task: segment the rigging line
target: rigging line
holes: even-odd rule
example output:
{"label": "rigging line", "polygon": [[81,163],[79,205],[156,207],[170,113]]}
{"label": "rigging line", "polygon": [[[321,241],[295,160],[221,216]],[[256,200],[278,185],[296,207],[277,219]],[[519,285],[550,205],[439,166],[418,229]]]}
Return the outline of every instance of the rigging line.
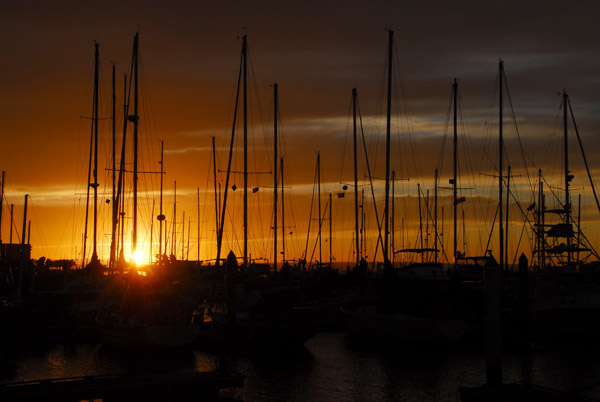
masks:
{"label": "rigging line", "polygon": [[440,148],[440,152],[438,161],[438,165],[437,167],[439,172],[442,172],[444,158],[446,147],[447,140],[449,132],[450,116],[451,111],[453,102],[453,90],[451,89],[449,97],[449,100],[446,115],[446,120],[444,128],[444,134],[443,134]]}
{"label": "rigging line", "polygon": [[496,208],[494,218],[492,222],[492,227],[489,233],[488,241],[487,242],[484,252],[488,252],[486,251],[490,248],[489,247],[493,234],[494,227],[496,222],[496,218],[498,217],[498,212],[499,208],[502,208],[502,206],[498,204]]}
{"label": "rigging line", "polygon": [[[361,136],[363,144],[363,150],[366,156],[366,164],[368,172],[369,179],[372,198],[376,217],[376,221],[378,226],[378,234],[379,240],[383,245],[381,230],[381,224],[379,219],[374,190],[369,160],[367,153],[366,143],[364,133],[363,127],[362,114],[360,110],[360,105],[357,96],[357,109],[359,117]],[[376,259],[376,251],[373,258]]]}
{"label": "rigging line", "polygon": [[535,199],[535,187],[532,183],[531,177],[529,172],[529,168],[525,156],[527,156],[532,162],[535,168],[533,160],[524,149],[521,138],[519,129],[518,127],[511,96],[505,72],[502,70],[505,86],[510,106],[516,133],[517,135],[519,146],[521,151],[521,155],[524,164],[528,182],[530,190],[534,199]]}
{"label": "rigging line", "polygon": [[226,206],[229,185],[231,165],[233,153],[235,131],[237,120],[237,114],[239,106],[239,102],[240,88],[242,76],[242,67],[244,54],[242,53],[240,59],[237,88],[236,94],[231,138],[228,162],[228,166],[225,185],[223,199],[223,203],[221,211],[221,220],[218,227],[217,244],[217,259],[216,264],[219,265],[220,253],[222,243],[223,229],[225,220]]}
{"label": "rigging line", "polygon": [[[307,237],[306,244],[304,252],[304,259],[306,262],[309,243],[310,233],[310,229],[311,225],[314,202],[316,186],[317,176],[317,167],[315,167],[315,172],[313,180],[313,190],[311,198],[311,203],[309,213],[309,220],[307,232]],[[312,260],[312,255],[311,257],[311,262]]]}
{"label": "rigging line", "polygon": [[600,213],[600,203],[596,191],[589,167],[588,163],[582,143],[580,135],[577,126],[572,108],[570,100],[567,98],[568,105],[572,119],[578,142],[583,158],[587,173],[596,203],[597,207]]}
{"label": "rigging line", "polygon": [[519,255],[519,251],[521,244],[525,231],[525,225],[522,226],[521,234],[517,243],[517,246],[515,251],[512,265],[514,266],[517,260],[517,256]]}

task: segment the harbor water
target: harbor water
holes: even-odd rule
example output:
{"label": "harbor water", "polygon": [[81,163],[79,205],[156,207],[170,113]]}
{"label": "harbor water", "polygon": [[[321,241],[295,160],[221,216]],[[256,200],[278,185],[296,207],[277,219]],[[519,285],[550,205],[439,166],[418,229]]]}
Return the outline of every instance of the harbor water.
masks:
{"label": "harbor water", "polygon": [[[259,401],[341,401],[460,401],[458,387],[482,385],[485,381],[485,358],[482,345],[421,345],[371,342],[355,338],[344,332],[322,332],[307,341],[303,347],[291,350],[254,349],[216,354],[199,350],[159,351],[155,350],[137,351],[107,348],[98,343],[77,344],[58,342],[41,342],[6,353],[17,363],[16,375],[3,378],[2,382],[24,381],[42,379],[109,374],[132,374],[171,373],[212,370],[223,361],[245,376],[243,389],[227,390],[229,395],[248,402]],[[559,342],[535,344],[530,352],[524,353],[505,348],[502,365],[504,382],[530,384],[562,390],[593,398],[600,398],[600,350],[595,343]]]}

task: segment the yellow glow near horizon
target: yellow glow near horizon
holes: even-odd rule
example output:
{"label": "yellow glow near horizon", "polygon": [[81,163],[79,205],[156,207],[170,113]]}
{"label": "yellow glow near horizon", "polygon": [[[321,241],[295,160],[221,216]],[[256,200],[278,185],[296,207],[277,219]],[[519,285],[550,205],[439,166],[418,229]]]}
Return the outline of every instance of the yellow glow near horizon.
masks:
{"label": "yellow glow near horizon", "polygon": [[146,261],[143,251],[138,249],[135,253],[133,257],[133,260],[136,266],[140,266],[144,264]]}

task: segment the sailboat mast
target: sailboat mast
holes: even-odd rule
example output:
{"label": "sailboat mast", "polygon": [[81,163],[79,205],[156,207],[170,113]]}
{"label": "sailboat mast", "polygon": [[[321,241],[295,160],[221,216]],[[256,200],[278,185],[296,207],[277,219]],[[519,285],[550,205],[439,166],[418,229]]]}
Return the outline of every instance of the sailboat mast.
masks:
{"label": "sailboat mast", "polygon": [[176,227],[177,223],[176,206],[177,201],[176,200],[176,181],[174,181],[174,197],[173,214],[172,233],[171,250],[171,254],[176,257],[177,248],[176,243],[177,236]]}
{"label": "sailboat mast", "polygon": [[392,189],[391,202],[391,237],[390,241],[391,255],[391,259],[392,267],[394,266],[395,258],[395,252],[394,254],[395,248],[395,170],[392,170],[391,175],[391,185]]}
{"label": "sailboat mast", "polygon": [[503,204],[502,199],[503,195],[502,191],[503,187],[503,81],[504,67],[503,62],[501,59],[499,62],[499,158],[498,162],[499,170],[499,201],[498,206],[499,226],[499,259],[500,257],[499,265],[502,269],[504,266],[504,244],[503,221]]}
{"label": "sailboat mast", "polygon": [[2,214],[4,198],[4,194],[5,176],[6,171],[2,171],[2,180],[0,196],[0,246],[2,243],[1,237],[2,229],[1,231],[2,223]]}
{"label": "sailboat mast", "polygon": [[505,231],[505,260],[504,258],[505,263],[504,270],[507,271],[508,269],[508,250],[509,228],[509,218],[510,196],[510,187],[511,171],[511,167],[509,164],[507,168],[506,203],[506,208]]}
{"label": "sailboat mast", "polygon": [[383,249],[384,253],[384,265],[389,264],[389,252],[388,248],[389,244],[389,205],[390,183],[390,153],[391,131],[391,108],[392,86],[391,88],[392,74],[393,46],[393,31],[390,29],[389,34],[388,61],[388,72],[387,103],[386,141],[386,174],[385,191],[384,230],[384,245]]}
{"label": "sailboat mast", "polygon": [[419,234],[420,240],[421,258],[421,262],[424,262],[424,254],[423,250],[424,246],[423,232],[422,213],[421,191],[420,184],[417,184],[418,188],[418,199],[419,221]]}
{"label": "sailboat mast", "polygon": [[99,47],[98,43],[95,43],[95,61],[94,82],[93,119],[92,123],[94,127],[93,137],[94,135],[94,163],[93,174],[94,182],[89,184],[94,190],[94,212],[93,235],[93,247],[92,262],[98,261],[97,250],[97,206],[98,196],[97,192],[98,184],[98,85],[99,77],[98,79],[99,61]]}
{"label": "sailboat mast", "polygon": [[332,250],[332,238],[333,240],[332,233],[332,193],[330,193],[329,196],[329,261],[330,259],[329,264],[330,268],[333,268],[332,263],[333,259]]}
{"label": "sailboat mast", "polygon": [[112,213],[111,240],[109,265],[111,270],[114,266],[116,251],[116,229],[118,210],[116,204],[116,76],[115,65],[113,62],[112,69],[112,143]]}
{"label": "sailboat mast", "polygon": [[[124,181],[123,179],[125,171],[125,161],[126,139],[128,115],[128,110],[129,104],[127,96],[127,76],[125,73],[124,75],[123,110],[123,127],[122,144],[120,162],[119,175],[117,187],[117,194],[115,204],[115,208],[117,208],[119,217],[120,232],[120,236],[118,236],[119,256],[118,261],[124,261],[124,216],[125,216],[123,199],[124,193]],[[119,232],[119,228],[117,226],[117,232]]]}
{"label": "sailboat mast", "polygon": [[[213,173],[214,188],[215,208],[215,222],[216,224],[215,228],[218,239],[219,236],[219,206],[220,204],[218,198],[218,186],[217,182],[216,161],[216,157],[215,136],[211,137],[212,141]],[[219,262],[217,259],[216,263],[218,267]]]}
{"label": "sailboat mast", "polygon": [[244,268],[248,268],[248,163],[247,140],[247,39],[245,34],[243,37],[243,48],[242,52],[243,62],[243,132],[244,154],[244,184],[243,207],[243,221],[244,243],[244,251],[243,260]]}
{"label": "sailboat mast", "polygon": [[[563,92],[563,114],[564,136],[564,155],[565,177],[564,176],[565,184],[565,202],[564,206],[565,214],[565,225],[571,225],[571,211],[569,187],[570,179],[569,171],[568,132],[568,115],[567,111],[568,107],[568,95],[564,89]],[[571,245],[572,241],[570,234],[566,239],[567,241],[567,263],[570,264],[572,259]]]}
{"label": "sailboat mast", "polygon": [[197,262],[199,265],[200,261],[200,191],[198,187],[197,189]]}
{"label": "sailboat mast", "polygon": [[318,229],[319,251],[319,267],[322,263],[322,239],[321,232],[322,226],[321,203],[321,182],[320,159],[320,151],[317,154],[317,165],[318,187]]}
{"label": "sailboat mast", "polygon": [[165,216],[163,213],[163,190],[164,168],[164,141],[161,140],[161,159],[159,163],[161,167],[160,178],[160,193],[159,210],[159,214],[157,218],[159,221],[159,252],[158,250],[159,258],[159,262],[164,254],[162,245],[163,241],[163,221],[165,220]]}
{"label": "sailboat mast", "polygon": [[274,190],[273,197],[274,219],[274,225],[273,232],[274,238],[273,253],[274,257],[273,262],[273,268],[275,273],[277,273],[277,261],[278,257],[277,240],[277,223],[278,219],[277,210],[278,186],[278,148],[278,84],[274,83],[273,87],[274,93],[274,171]]}
{"label": "sailboat mast", "polygon": [[139,96],[138,91],[138,84],[139,64],[138,60],[139,46],[139,33],[136,33],[134,40],[134,115],[129,118],[133,120],[134,129],[133,136],[134,157],[133,164],[133,217],[132,250],[132,255],[135,256],[137,248],[137,211],[138,171],[138,126],[139,122],[138,107]]}
{"label": "sailboat mast", "polygon": [[452,181],[453,189],[453,230],[454,234],[453,241],[453,254],[455,267],[457,264],[457,240],[458,236],[457,223],[458,219],[457,210],[458,199],[457,198],[457,172],[458,168],[457,157],[457,145],[458,141],[457,136],[457,115],[458,93],[458,84],[456,79],[454,79],[453,90],[453,101],[454,105],[453,118],[453,177]]}
{"label": "sailboat mast", "polygon": [[437,251],[434,251],[434,260],[437,264],[438,260],[438,251],[437,253],[438,247],[438,170],[436,168],[434,178],[434,249]]}
{"label": "sailboat mast", "polygon": [[284,210],[285,212],[284,205],[285,207],[284,198],[284,166],[283,157],[281,157],[280,160],[281,194],[281,227],[282,239],[281,237],[282,243],[282,262],[285,263],[285,229],[285,215]]}
{"label": "sailboat mast", "polygon": [[353,138],[354,156],[353,160],[354,168],[354,207],[355,229],[355,240],[356,262],[356,266],[358,266],[360,262],[361,256],[361,251],[359,247],[359,230],[358,207],[358,184],[357,157],[357,152],[358,148],[357,139],[357,91],[355,87],[352,90],[353,116]]}

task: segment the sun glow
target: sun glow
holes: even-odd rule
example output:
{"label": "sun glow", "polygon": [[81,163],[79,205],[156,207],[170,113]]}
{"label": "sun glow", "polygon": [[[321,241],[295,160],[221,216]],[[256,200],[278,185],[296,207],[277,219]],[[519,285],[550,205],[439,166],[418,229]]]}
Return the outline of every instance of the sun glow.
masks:
{"label": "sun glow", "polygon": [[133,256],[133,260],[136,266],[140,266],[144,264],[145,262],[145,257],[143,251],[138,249],[134,254]]}

